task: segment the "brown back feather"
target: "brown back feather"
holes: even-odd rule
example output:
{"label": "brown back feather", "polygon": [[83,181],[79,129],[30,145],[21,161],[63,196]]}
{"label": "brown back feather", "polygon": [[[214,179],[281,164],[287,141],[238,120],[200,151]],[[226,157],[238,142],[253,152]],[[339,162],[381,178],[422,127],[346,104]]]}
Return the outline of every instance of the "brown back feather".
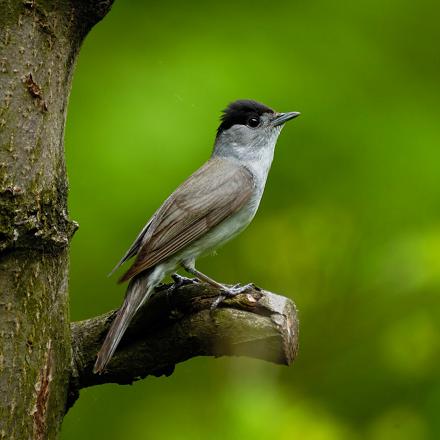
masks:
{"label": "brown back feather", "polygon": [[[138,252],[137,257],[132,267],[121,277],[120,282],[128,280],[139,273],[164,261],[198,239],[242,207],[250,198],[254,185],[253,177],[246,168],[219,158],[212,158],[184,182],[164,203],[156,213],[144,239],[144,243]],[[209,180],[205,178],[208,174],[210,176]]]}

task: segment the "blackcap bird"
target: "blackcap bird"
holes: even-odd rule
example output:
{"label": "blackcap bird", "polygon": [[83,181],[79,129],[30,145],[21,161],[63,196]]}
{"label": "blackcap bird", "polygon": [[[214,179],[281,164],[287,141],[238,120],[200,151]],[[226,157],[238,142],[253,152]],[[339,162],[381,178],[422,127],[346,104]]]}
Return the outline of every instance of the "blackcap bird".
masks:
{"label": "blackcap bird", "polygon": [[276,141],[285,122],[298,116],[298,112],[279,113],[260,103],[249,100],[239,100],[230,104],[224,111],[218,129],[211,158],[175,190],[153,215],[124,256],[112,272],[127,260],[136,255],[134,263],[121,278],[120,282],[129,281],[125,299],[114,320],[98,354],[94,369],[94,373],[101,373],[111,358],[131,320],[139,309],[148,299],[156,287],[166,275],[173,273],[180,266],[201,280],[221,289],[223,295],[216,301],[215,306],[228,295],[235,295],[248,287],[230,288],[219,283],[195,269],[195,261],[199,256],[209,253],[235,236],[248,226],[258,209],[273,158]]}

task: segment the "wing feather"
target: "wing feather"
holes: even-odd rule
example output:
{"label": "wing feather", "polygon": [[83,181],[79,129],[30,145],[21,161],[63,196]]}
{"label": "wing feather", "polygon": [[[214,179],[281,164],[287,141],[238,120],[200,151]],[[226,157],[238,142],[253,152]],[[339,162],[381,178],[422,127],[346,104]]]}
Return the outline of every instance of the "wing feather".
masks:
{"label": "wing feather", "polygon": [[[120,281],[125,281],[145,270],[162,262],[194,242],[243,206],[250,198],[254,185],[252,174],[245,167],[227,162],[223,159],[214,158],[210,160],[183,183],[165,202],[155,215],[144,237],[133,266],[124,274]],[[208,174],[210,178],[208,182],[206,178]]]}
{"label": "wing feather", "polygon": [[153,218],[149,220],[149,221],[144,227],[137,237],[133,243],[127,251],[122,258],[117,264],[111,271],[108,275],[110,277],[124,262],[133,257],[136,255],[141,247],[144,237],[147,232],[149,227],[150,227],[151,223],[154,218]]}

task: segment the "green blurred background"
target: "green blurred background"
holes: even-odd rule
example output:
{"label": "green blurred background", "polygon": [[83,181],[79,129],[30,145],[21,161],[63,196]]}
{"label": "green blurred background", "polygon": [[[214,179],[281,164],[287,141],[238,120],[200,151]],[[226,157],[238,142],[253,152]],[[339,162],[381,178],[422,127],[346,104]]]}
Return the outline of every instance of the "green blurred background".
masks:
{"label": "green blurred background", "polygon": [[106,277],[146,221],[168,194],[210,155],[220,110],[237,98],[255,98],[281,111],[302,111],[302,116],[286,126],[280,138],[262,205],[250,228],[214,256],[200,260],[198,268],[227,283],[250,282],[294,298],[300,311],[301,329],[300,353],[294,367],[286,368],[248,359],[194,359],[178,366],[171,378],[148,378],[131,386],[106,385],[84,390],[65,420],[61,439],[299,439],[316,440],[375,439],[440,439],[440,238],[439,3],[434,1],[380,0],[352,2],[330,1],[179,2],[153,3],[117,0],[109,16],[90,33],[79,56],[69,107],[66,136],[67,162],[70,181],[70,214],[81,226],[72,243],[71,274],[71,318],[78,321],[120,306],[125,289]]}

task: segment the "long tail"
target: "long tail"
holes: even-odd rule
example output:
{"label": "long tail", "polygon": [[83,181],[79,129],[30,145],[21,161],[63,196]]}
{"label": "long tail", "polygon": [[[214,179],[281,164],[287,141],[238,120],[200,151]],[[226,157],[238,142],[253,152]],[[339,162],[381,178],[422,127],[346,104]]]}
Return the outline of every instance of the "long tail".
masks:
{"label": "long tail", "polygon": [[132,319],[138,310],[150,296],[155,286],[150,278],[150,273],[146,273],[131,280],[128,286],[124,302],[117,314],[109,330],[101,348],[97,356],[93,371],[95,373],[102,373],[104,369],[112,357],[121,339]]}

